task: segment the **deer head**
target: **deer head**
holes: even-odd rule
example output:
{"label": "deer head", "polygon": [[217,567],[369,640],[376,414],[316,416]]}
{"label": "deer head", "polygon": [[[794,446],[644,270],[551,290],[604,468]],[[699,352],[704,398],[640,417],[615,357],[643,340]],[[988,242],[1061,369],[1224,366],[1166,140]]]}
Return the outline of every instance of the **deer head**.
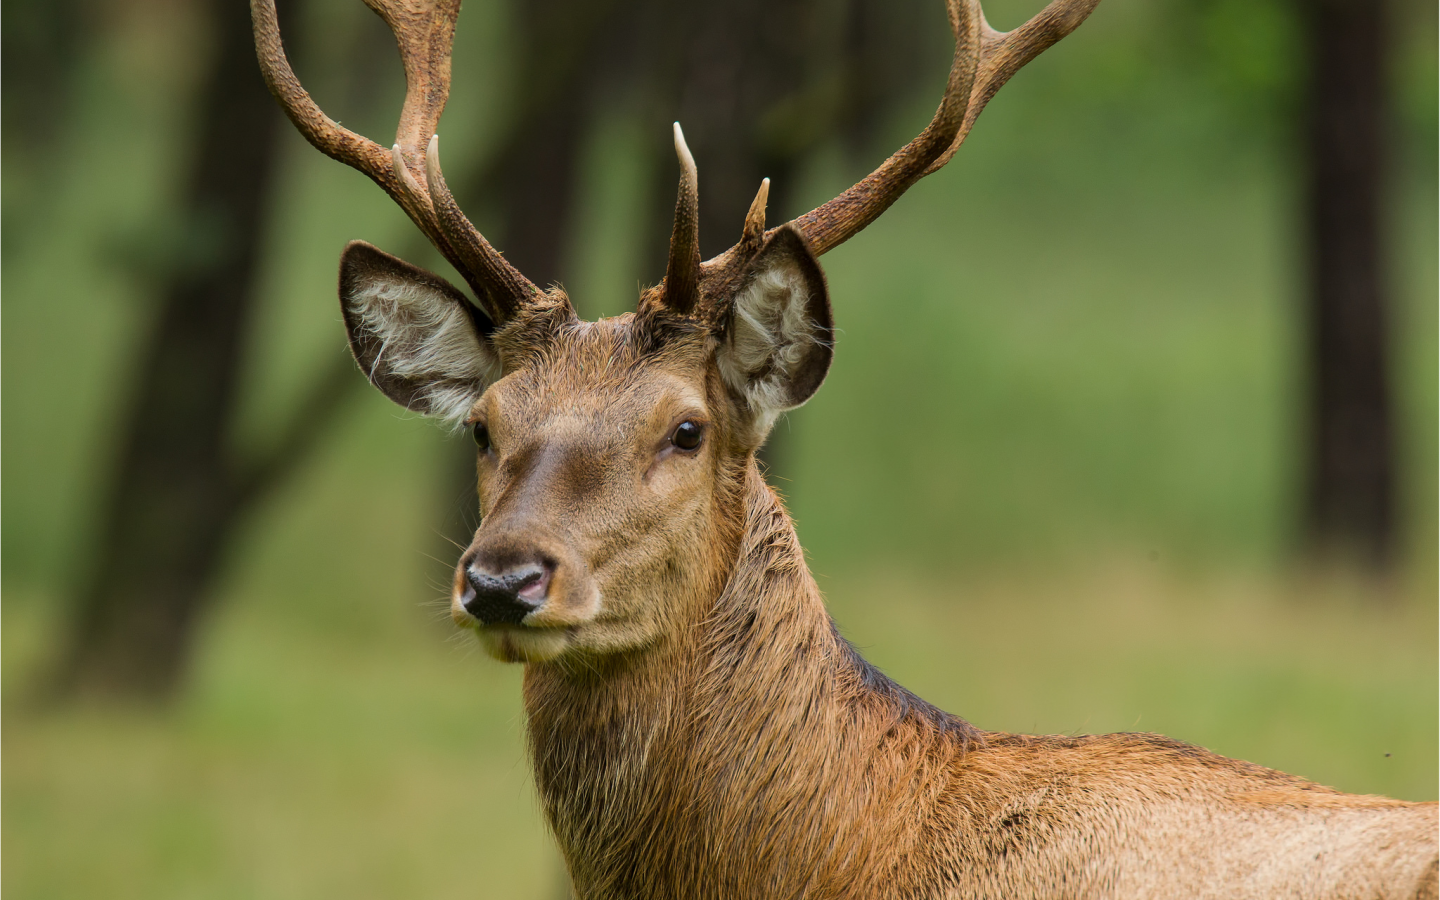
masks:
{"label": "deer head", "polygon": [[666,641],[699,604],[716,596],[733,561],[744,510],[743,486],[757,450],[779,415],[806,402],[823,382],[832,358],[834,334],[826,283],[816,258],[864,228],[919,179],[943,166],[957,151],[984,105],[1015,71],[1080,24],[1099,0],[1056,0],[1021,28],[1002,34],[987,26],[976,0],[948,0],[956,48],[944,98],[928,127],[863,180],[834,199],[791,222],[766,230],[767,181],[762,183],[734,247],[703,263],[699,254],[697,169],[677,122],[674,135],[681,176],[665,279],[642,293],[635,313],[591,323],[579,320],[562,289],[541,290],[510,266],[461,213],[444,182],[435,130],[449,92],[451,42],[460,0],[366,0],[397,36],[408,87],[395,143],[389,151],[329,120],[300,86],[284,55],[272,0],[252,0],[256,45],[267,82],[296,126],[321,151],[364,172],[389,194],[464,278],[477,303],[443,279],[357,241],[340,258],[340,299],[354,357],[374,385],[401,406],[472,431],[477,444],[481,524],[455,570],[452,618],[477,631],[488,650],[502,660],[536,662],[583,655],[593,662]]}

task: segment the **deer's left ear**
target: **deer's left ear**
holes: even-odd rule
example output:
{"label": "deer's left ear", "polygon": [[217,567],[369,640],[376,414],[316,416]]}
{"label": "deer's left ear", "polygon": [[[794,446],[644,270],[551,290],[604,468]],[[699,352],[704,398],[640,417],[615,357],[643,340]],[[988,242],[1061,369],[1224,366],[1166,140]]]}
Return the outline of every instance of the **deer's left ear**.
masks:
{"label": "deer's left ear", "polygon": [[762,435],[779,414],[802,405],[815,393],[827,374],[833,355],[833,319],[823,272],[806,242],[797,230],[787,224],[776,231],[757,254],[743,286],[732,300],[717,355],[719,369],[728,386],[740,396],[754,417]]}

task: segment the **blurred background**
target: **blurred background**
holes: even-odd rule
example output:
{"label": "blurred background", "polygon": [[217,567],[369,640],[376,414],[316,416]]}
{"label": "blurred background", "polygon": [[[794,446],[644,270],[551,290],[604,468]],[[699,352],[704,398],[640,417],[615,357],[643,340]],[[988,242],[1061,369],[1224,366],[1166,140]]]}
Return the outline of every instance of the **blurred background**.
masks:
{"label": "blurred background", "polygon": [[[875,662],[916,692],[988,729],[1040,732],[1157,731],[1351,791],[1433,800],[1437,791],[1437,86],[1435,5],[1416,0],[1105,0],[1085,26],[1020,72],[987,109],[958,157],[825,261],[840,334],[828,385],[778,427],[766,457],[843,631]],[[3,610],[4,890],[10,897],[561,897],[564,877],[529,786],[517,668],[491,663],[449,626],[444,603],[451,565],[474,522],[473,447],[388,403],[350,362],[333,290],[339,249],[359,237],[442,272],[444,264],[376,186],[304,144],[262,87],[239,0],[7,0],[3,22]],[[818,206],[922,129],[937,103],[952,46],[940,0],[469,0],[460,19],[445,134],[447,176],[473,220],[536,283],[563,282],[584,317],[620,314],[662,273],[676,176],[668,122],[682,120],[701,171],[702,247],[707,256],[733,243],[760,177],[772,177],[771,223]],[[388,146],[404,90],[397,56],[382,22],[354,0],[282,2],[282,27],[299,77],[330,116]],[[1034,0],[988,0],[989,21],[1010,29],[1039,8]]]}

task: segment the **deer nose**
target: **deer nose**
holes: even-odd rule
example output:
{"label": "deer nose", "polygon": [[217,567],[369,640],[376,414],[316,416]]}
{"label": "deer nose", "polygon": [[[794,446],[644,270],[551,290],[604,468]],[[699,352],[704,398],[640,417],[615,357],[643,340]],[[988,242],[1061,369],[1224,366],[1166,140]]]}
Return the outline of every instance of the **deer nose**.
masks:
{"label": "deer nose", "polygon": [[488,571],[477,562],[471,562],[465,569],[466,590],[460,601],[466,611],[484,624],[520,624],[525,617],[544,603],[549,584],[552,566],[531,563],[507,569],[496,574]]}

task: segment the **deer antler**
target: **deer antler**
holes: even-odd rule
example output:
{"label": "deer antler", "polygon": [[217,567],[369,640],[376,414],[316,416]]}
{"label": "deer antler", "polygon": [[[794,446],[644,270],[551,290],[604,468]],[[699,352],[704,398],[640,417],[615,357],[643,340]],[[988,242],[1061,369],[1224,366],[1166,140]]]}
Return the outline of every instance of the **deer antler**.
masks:
{"label": "deer antler", "polygon": [[344,128],[324,114],[300,84],[285,56],[273,0],[250,0],[258,60],[266,83],[298,130],[321,152],[364,173],[384,189],[465,279],[495,321],[504,322],[540,294],[539,289],[512,267],[459,210],[445,183],[439,163],[436,127],[448,97],[453,36],[461,0],[364,0],[387,23],[399,46],[406,78],[406,93],[392,150]]}
{"label": "deer antler", "polygon": [[681,174],[664,286],[664,302],[670,309],[686,315],[694,308],[698,299],[701,261],[699,247],[698,174],[695,162],[686,142],[679,122],[675,122],[673,128],[675,148],[681,167]]}
{"label": "deer antler", "polygon": [[[832,200],[791,222],[806,238],[817,257],[844,242],[882,215],[913,183],[943,166],[959,149],[984,106],[1016,71],[1079,26],[1098,4],[1100,0],[1055,0],[1022,26],[1008,33],[997,32],[986,22],[978,0],[949,0],[947,9],[957,45],[944,97],[931,122],[918,136],[886,160],[874,172]],[[706,284],[718,286],[733,281],[760,243],[748,238],[701,266]]]}

